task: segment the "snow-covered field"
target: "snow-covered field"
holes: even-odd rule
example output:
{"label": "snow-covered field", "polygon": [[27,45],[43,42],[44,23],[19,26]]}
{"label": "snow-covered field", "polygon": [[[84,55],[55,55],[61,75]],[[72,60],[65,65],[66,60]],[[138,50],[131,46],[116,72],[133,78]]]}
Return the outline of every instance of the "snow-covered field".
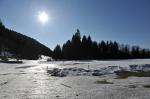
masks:
{"label": "snow-covered field", "polygon": [[[98,70],[105,67],[105,68],[109,66],[117,66],[126,67],[130,65],[133,65],[138,64],[136,65],[145,64],[150,64],[150,59],[132,59],[134,60],[130,60],[100,61],[68,61],[62,62],[64,61],[52,62],[46,62],[42,60],[24,60],[24,64],[12,64],[0,63],[0,99],[150,99],[150,88],[145,88],[142,86],[146,85],[150,85],[150,77],[131,77],[124,79],[116,79],[116,75],[114,74],[110,74],[99,76],[87,76],[89,75],[83,76],[84,75],[72,76],[74,75],[63,77],[58,77],[52,76],[48,73],[47,72],[47,68],[50,69],[57,68],[61,69],[68,68],[81,68],[87,70]],[[95,82],[106,80],[107,80],[108,82],[112,82],[112,84],[103,84],[97,83]]]}

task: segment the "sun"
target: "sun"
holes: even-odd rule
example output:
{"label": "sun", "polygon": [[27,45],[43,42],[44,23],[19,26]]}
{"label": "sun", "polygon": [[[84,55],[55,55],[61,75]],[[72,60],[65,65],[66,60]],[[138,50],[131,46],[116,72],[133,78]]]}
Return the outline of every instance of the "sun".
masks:
{"label": "sun", "polygon": [[43,24],[46,24],[44,23],[48,22],[49,16],[48,18],[48,14],[44,11],[40,12],[39,12],[38,16],[38,20]]}

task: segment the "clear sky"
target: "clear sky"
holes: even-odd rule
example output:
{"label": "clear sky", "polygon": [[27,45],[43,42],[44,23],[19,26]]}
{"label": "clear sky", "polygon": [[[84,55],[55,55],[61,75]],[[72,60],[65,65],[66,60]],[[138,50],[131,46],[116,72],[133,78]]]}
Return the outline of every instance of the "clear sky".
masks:
{"label": "clear sky", "polygon": [[[139,45],[142,47],[150,48],[150,0],[0,0],[0,18],[5,25],[7,27],[21,33],[36,39],[47,46],[52,49],[58,44],[62,45],[66,40],[70,39],[75,32],[78,27],[82,35],[91,35],[92,39],[97,41],[106,40],[113,40],[117,41],[121,43],[133,45]],[[38,15],[40,11],[44,11],[48,14],[49,18],[48,22],[43,25],[38,19]]]}

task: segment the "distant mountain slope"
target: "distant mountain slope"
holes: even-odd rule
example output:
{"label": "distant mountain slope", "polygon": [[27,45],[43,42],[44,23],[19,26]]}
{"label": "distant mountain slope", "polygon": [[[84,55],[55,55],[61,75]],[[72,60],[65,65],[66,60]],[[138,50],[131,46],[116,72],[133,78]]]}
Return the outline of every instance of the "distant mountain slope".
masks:
{"label": "distant mountain slope", "polygon": [[52,56],[52,52],[51,49],[50,49],[44,45],[40,43],[34,39],[17,32],[9,29],[5,27],[2,23],[1,21],[0,23],[0,52],[2,51],[6,51],[10,52],[14,54],[14,57],[17,57],[25,59],[37,59],[39,55],[43,54],[44,55],[48,56]]}

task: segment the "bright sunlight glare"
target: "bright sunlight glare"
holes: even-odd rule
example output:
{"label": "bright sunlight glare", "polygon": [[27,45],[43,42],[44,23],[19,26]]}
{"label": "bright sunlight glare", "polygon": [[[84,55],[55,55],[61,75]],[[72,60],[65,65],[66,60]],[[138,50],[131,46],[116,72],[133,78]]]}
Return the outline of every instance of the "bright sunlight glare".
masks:
{"label": "bright sunlight glare", "polygon": [[39,21],[43,24],[44,24],[48,21],[49,17],[48,19],[48,14],[44,11],[40,12],[39,11],[38,17]]}

